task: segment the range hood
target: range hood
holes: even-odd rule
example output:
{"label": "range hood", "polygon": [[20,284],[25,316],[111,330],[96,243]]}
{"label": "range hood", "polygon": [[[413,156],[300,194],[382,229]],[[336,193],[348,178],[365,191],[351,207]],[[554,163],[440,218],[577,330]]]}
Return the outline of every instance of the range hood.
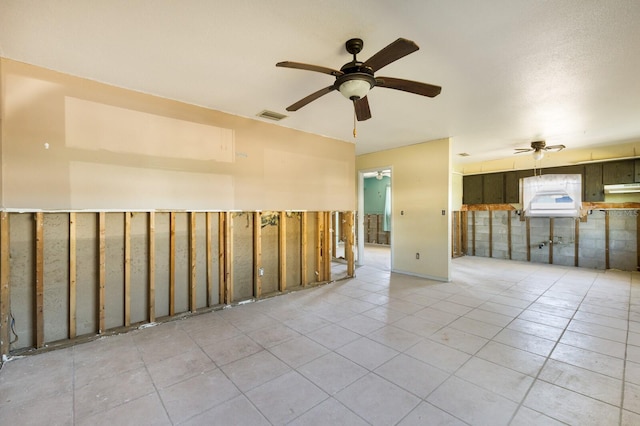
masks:
{"label": "range hood", "polygon": [[620,184],[604,185],[604,190],[605,194],[617,194],[632,193],[636,193],[640,192],[640,183],[630,183],[626,184]]}

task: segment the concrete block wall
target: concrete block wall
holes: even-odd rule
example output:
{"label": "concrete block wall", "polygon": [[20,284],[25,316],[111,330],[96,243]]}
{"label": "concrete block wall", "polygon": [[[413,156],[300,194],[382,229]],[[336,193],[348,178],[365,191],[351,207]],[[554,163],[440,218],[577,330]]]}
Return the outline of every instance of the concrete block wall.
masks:
{"label": "concrete block wall", "polygon": [[[535,217],[529,218],[530,242],[527,248],[526,221],[522,220],[515,210],[509,211],[504,210],[467,212],[467,240],[466,255],[472,255],[475,244],[475,256],[509,259],[508,224],[508,216],[511,215],[511,260],[526,261],[528,250],[531,262],[550,263],[550,250],[552,249],[552,264],[576,266],[576,225],[579,233],[578,252],[578,266],[597,269],[606,269],[606,215],[609,214],[609,268],[635,272],[638,267],[638,228],[638,210],[610,210],[593,210],[587,215],[586,222],[578,221],[573,218],[553,218],[553,232],[550,218]],[[491,215],[491,242],[489,236],[489,215]],[[475,241],[473,241],[474,229],[475,224]]]}

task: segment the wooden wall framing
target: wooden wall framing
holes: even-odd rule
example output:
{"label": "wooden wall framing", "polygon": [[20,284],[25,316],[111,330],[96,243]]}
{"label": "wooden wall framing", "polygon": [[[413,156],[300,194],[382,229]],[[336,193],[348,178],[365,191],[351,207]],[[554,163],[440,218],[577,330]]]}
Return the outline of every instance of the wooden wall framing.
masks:
{"label": "wooden wall framing", "polygon": [[[46,261],[48,247],[45,243],[45,227],[50,230],[46,217],[48,212],[10,213],[2,211],[0,215],[0,355],[36,348],[53,347],[92,338],[97,335],[135,328],[142,323],[152,323],[205,310],[217,309],[234,302],[233,245],[234,220],[230,212],[166,212],[158,228],[158,212],[67,212],[66,230],[60,234],[67,236],[68,279],[66,278],[65,302],[54,308],[67,310],[64,315],[48,315],[47,309],[54,309],[45,296],[53,283]],[[340,226],[346,228],[345,253],[348,277],[354,277],[355,258],[354,212],[343,212],[339,216],[329,212],[293,212],[300,217],[300,229],[288,229],[286,225],[287,211],[276,212],[279,227],[276,247],[267,247],[278,252],[278,274],[277,293],[331,281],[332,225],[333,216],[343,218]],[[33,215],[33,239],[29,250],[33,250],[33,295],[31,300],[11,299],[11,265],[10,219],[14,215]],[[32,304],[33,319],[28,321],[29,335],[15,348],[10,345],[10,306],[21,310],[20,303]],[[261,212],[253,212],[253,242],[254,298],[262,297],[262,261],[263,245]],[[299,232],[300,247],[291,248],[289,254],[299,252],[300,283],[287,282],[287,232]],[[63,329],[66,337],[51,339],[47,321],[60,316],[65,318],[64,324],[56,325],[56,331]],[[90,236],[95,251],[78,250],[79,222],[82,226],[84,242]],[[115,231],[109,215],[118,215],[123,227]],[[318,273],[311,283],[308,277],[309,262],[314,265]],[[215,230],[217,234],[218,255],[216,272],[214,260]],[[186,311],[178,297],[188,291]],[[87,267],[96,269],[91,282],[87,282]],[[121,258],[113,257],[113,247],[122,247]],[[314,214],[313,230],[309,228],[308,214]],[[184,244],[186,237],[186,258],[178,252]],[[183,222],[187,220],[186,236],[183,225],[177,230],[176,225]],[[95,328],[87,334],[87,320]],[[122,286],[118,291],[112,285],[119,280]],[[202,218],[206,221],[203,232],[199,233]],[[132,220],[143,213],[143,222]],[[308,231],[317,238],[307,238]],[[196,252],[205,246],[206,253]],[[200,298],[206,290],[206,301]],[[80,263],[84,269],[82,275],[79,270]],[[95,221],[85,219],[93,215]],[[94,305],[87,311],[87,303]],[[114,294],[119,295],[114,304]],[[114,321],[121,323],[114,328]]]}

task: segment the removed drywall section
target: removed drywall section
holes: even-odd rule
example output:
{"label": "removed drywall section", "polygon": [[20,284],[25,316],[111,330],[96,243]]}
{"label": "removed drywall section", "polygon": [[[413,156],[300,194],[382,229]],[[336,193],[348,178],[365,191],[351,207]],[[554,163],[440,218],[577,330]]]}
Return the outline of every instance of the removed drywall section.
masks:
{"label": "removed drywall section", "polygon": [[579,266],[589,268],[602,269],[606,269],[605,252],[606,247],[605,232],[605,211],[595,210],[587,217],[586,222],[579,223]]}
{"label": "removed drywall section", "polygon": [[[106,309],[105,323],[106,329],[124,326],[124,301],[125,299],[123,283],[124,273],[124,213],[107,213],[105,229],[106,235],[106,257],[109,261],[106,262],[106,274],[105,299],[106,305],[111,307],[111,309]],[[48,281],[46,285],[48,288]]]}
{"label": "removed drywall section", "polygon": [[279,212],[262,212],[261,249],[261,265],[263,274],[261,278],[262,283],[261,287],[262,295],[266,295],[277,292],[279,288],[279,230],[280,218]]}
{"label": "removed drywall section", "polygon": [[129,296],[130,312],[130,325],[148,320],[148,288],[149,278],[148,271],[149,267],[148,263],[149,247],[148,242],[149,214],[136,212],[132,213],[126,213],[131,215],[130,224],[130,274],[130,292]]}
{"label": "removed drywall section", "polygon": [[[97,213],[76,213],[76,221],[77,279],[76,296],[77,304],[76,308],[77,312],[77,335],[80,336],[90,334],[94,334],[98,331],[97,322],[97,279],[98,271],[97,222]],[[13,297],[12,304],[14,304]]]}
{"label": "removed drywall section", "polygon": [[638,260],[637,251],[637,238],[638,232],[637,228],[638,220],[637,221],[638,211],[634,210],[611,210],[609,213],[609,236],[610,268],[628,271],[637,270],[637,264]]}
{"label": "removed drywall section", "polygon": [[301,273],[301,219],[302,213],[298,212],[287,212],[284,219],[286,223],[286,272],[285,270],[286,278],[287,290],[294,290],[300,288],[302,284]]}
{"label": "removed drywall section", "polygon": [[233,302],[237,302],[254,298],[253,285],[254,272],[253,267],[254,263],[253,244],[253,225],[254,215],[251,213],[242,213],[232,213],[233,239],[232,243],[233,271]]}
{"label": "removed drywall section", "polygon": [[[633,209],[613,209],[592,210],[584,219],[535,217],[520,221],[519,216],[512,211],[511,230],[511,259],[516,260],[600,269],[616,269],[628,271],[638,271],[638,218],[639,210]],[[466,255],[474,255],[473,248],[476,256],[505,258],[504,243],[509,231],[507,227],[506,211],[475,210],[467,211],[468,225],[466,229],[467,247]],[[489,214],[492,215],[491,240],[489,230]],[[527,229],[530,234],[527,244]]]}
{"label": "removed drywall section", "polygon": [[166,212],[155,212],[155,266],[154,270],[155,274],[155,279],[154,283],[155,291],[155,314],[156,318],[162,318],[170,315],[169,309],[170,283],[170,213]]}
{"label": "removed drywall section", "polygon": [[34,306],[35,288],[34,284],[35,280],[35,230],[33,214],[10,214],[10,251],[11,255],[10,276],[11,289],[10,294],[11,300],[10,304],[11,312],[15,320],[15,330],[19,340],[12,348],[21,347],[30,347],[35,345],[34,326],[35,311]]}
{"label": "removed drywall section", "polygon": [[45,280],[44,303],[44,312],[48,313],[50,317],[45,322],[44,334],[52,341],[66,339],[69,334],[68,320],[69,302],[69,213],[56,213],[45,215],[43,223],[44,231],[44,274]]}

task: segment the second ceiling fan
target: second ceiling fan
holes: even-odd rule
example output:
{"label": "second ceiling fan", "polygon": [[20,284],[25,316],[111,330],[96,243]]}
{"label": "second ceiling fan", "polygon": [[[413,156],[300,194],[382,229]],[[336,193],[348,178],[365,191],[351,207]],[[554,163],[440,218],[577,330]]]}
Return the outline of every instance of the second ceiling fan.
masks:
{"label": "second ceiling fan", "polygon": [[363,39],[354,38],[347,41],[345,45],[347,52],[353,55],[353,60],[342,66],[340,70],[331,69],[326,67],[289,61],[279,62],[275,66],[313,71],[328,74],[335,77],[334,83],[311,94],[286,108],[287,111],[296,111],[301,108],[324,95],[336,90],[353,102],[356,116],[358,121],[363,121],[371,118],[371,114],[367,94],[374,87],[380,87],[404,91],[428,97],[434,97],[441,93],[441,87],[429,84],[413,81],[389,77],[376,77],[375,72],[387,65],[419,49],[413,41],[402,38],[396,40],[375,54],[365,62],[358,61],[356,55],[363,49]]}

